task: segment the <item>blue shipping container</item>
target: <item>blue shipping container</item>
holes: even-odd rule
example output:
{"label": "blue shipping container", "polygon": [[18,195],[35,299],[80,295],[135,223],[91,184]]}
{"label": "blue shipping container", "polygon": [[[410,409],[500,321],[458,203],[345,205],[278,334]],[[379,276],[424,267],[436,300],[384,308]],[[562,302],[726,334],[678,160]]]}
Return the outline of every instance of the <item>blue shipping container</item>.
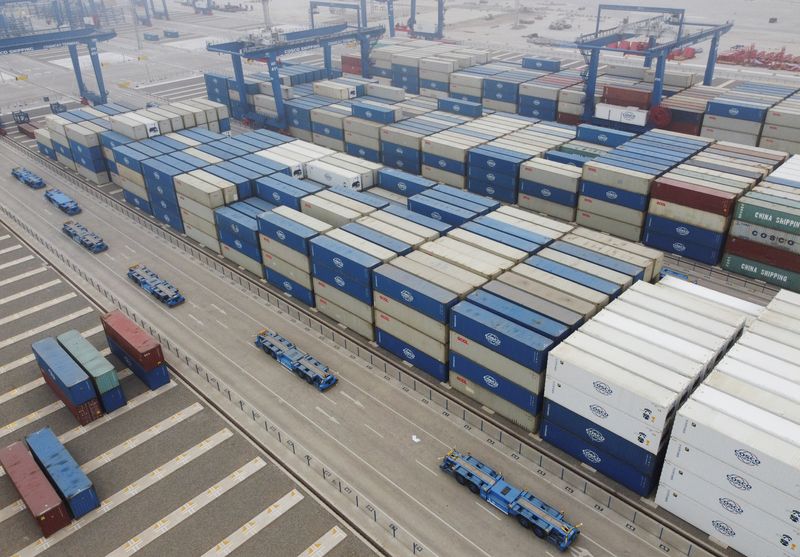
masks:
{"label": "blue shipping container", "polygon": [[40,369],[58,385],[62,393],[73,405],[78,406],[96,397],[95,389],[90,378],[71,357],[58,343],[55,338],[50,337],[34,342],[31,346],[32,350]]}
{"label": "blue shipping container", "polygon": [[422,371],[432,376],[440,382],[446,382],[449,377],[447,364],[440,362],[417,348],[376,327],[376,340],[378,345],[400,358],[410,363]]}
{"label": "blue shipping container", "polygon": [[373,286],[375,291],[407,306],[439,322],[446,323],[448,319],[449,310],[459,299],[457,295],[435,284],[397,267],[387,264],[376,268],[373,272]]}
{"label": "blue shipping container", "polygon": [[533,393],[493,371],[488,370],[471,360],[451,350],[449,354],[449,363],[450,369],[512,404],[531,414],[536,415],[541,411],[542,395]]}

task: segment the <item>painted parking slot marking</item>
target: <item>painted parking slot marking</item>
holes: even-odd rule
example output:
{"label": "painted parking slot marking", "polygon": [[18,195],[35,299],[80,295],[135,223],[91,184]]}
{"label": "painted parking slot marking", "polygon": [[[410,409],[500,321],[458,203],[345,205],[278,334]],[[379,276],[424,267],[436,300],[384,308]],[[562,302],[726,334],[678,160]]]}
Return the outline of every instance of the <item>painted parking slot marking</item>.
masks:
{"label": "painted parking slot marking", "polygon": [[0,264],[0,270],[6,269],[14,266],[34,259],[34,255],[28,255],[21,258],[4,263]]}
{"label": "painted parking slot marking", "polygon": [[90,307],[86,307],[82,309],[35,328],[6,339],[0,341],[0,349],[14,344],[18,342],[37,335],[40,333],[68,322],[95,311]]}
{"label": "painted parking slot marking", "polygon": [[219,445],[234,435],[229,429],[225,428],[130,484],[101,502],[101,506],[94,510],[47,538],[42,537],[15,554],[14,557],[34,557],[44,552],[72,534],[105,514],[118,507],[139,493],[156,484],[171,474]]}
{"label": "painted parking slot marking", "polygon": [[14,314],[5,317],[0,319],[0,325],[4,325],[33,314],[71,299],[77,297],[77,292],[71,292],[41,303],[27,308]]}
{"label": "painted parking slot marking", "polygon": [[[203,407],[199,402],[194,404],[178,412],[123,442],[80,466],[83,471],[88,475],[145,442],[168,430],[189,417],[201,411]],[[0,511],[0,522],[16,514],[7,509],[14,507],[18,513],[25,508],[24,502],[19,500]]]}
{"label": "painted parking slot marking", "polygon": [[204,553],[201,557],[219,557],[228,555],[292,508],[305,498],[298,490],[294,489],[269,507],[254,517],[241,527],[219,542],[215,547]]}
{"label": "painted parking slot marking", "polygon": [[4,255],[4,254],[12,252],[22,248],[22,244],[17,244],[12,246],[5,248],[0,249],[0,255]]}
{"label": "painted parking slot marking", "polygon": [[44,384],[45,384],[44,378],[40,377],[34,380],[15,388],[0,395],[0,405],[11,400]]}
{"label": "painted parking slot marking", "polygon": [[256,457],[215,484],[182,505],[129,540],[116,549],[107,554],[107,557],[120,557],[134,554],[176,526],[180,524],[189,517],[223,495],[228,491],[266,466],[266,462],[261,457]]}
{"label": "painted parking slot marking", "polygon": [[20,281],[48,270],[48,267],[41,267],[28,271],[7,279],[0,280],[0,286],[5,286],[12,283]]}
{"label": "painted parking slot marking", "polygon": [[32,287],[4,298],[0,299],[0,305],[2,305],[10,302],[41,291],[61,283],[62,281],[59,279],[55,279],[39,285]]}
{"label": "painted parking slot marking", "polygon": [[5,234],[5,235],[0,236],[0,241],[5,240],[10,238],[10,236],[9,234]]}
{"label": "painted parking slot marking", "polygon": [[370,430],[378,436],[382,438],[384,438],[384,435],[367,424],[365,422],[364,426]]}
{"label": "painted parking slot marking", "polygon": [[327,554],[346,538],[346,534],[339,526],[335,526],[327,532],[298,556],[299,557],[321,557]]}
{"label": "painted parking slot marking", "polygon": [[9,434],[52,413],[64,407],[64,404],[60,401],[56,401],[27,415],[7,424],[0,429],[0,438],[2,438]]}

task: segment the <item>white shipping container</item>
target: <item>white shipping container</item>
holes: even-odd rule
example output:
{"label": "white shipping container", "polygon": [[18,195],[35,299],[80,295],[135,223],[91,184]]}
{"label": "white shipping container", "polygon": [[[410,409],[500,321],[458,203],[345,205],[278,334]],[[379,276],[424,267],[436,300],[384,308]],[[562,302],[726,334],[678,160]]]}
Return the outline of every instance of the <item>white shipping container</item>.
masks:
{"label": "white shipping container", "polygon": [[214,237],[206,234],[200,230],[187,223],[184,223],[184,230],[187,236],[200,244],[200,245],[205,247],[216,253],[220,254],[221,252],[219,241]]}
{"label": "white shipping container", "polygon": [[654,175],[608,164],[599,162],[589,161],[583,167],[583,179],[612,187],[614,187],[642,195],[648,195],[650,191],[650,186],[653,179]]}
{"label": "white shipping container", "polygon": [[449,235],[440,238],[434,241],[435,243],[461,253],[465,255],[477,258],[486,263],[505,270],[509,269],[516,263],[503,256],[493,254],[487,249],[481,248],[476,245],[462,241],[448,234]]}
{"label": "white shipping container", "polygon": [[[465,274],[473,275],[478,280],[485,282],[483,278],[468,272],[443,261],[437,259],[421,252],[411,252],[409,255],[419,254],[428,260],[418,257],[414,258],[406,256],[397,258],[392,261],[393,265],[456,294],[460,297],[463,297],[474,289],[473,285],[463,280]],[[440,266],[436,268],[429,266],[439,263],[455,268],[459,273],[455,275],[447,272]]]}
{"label": "white shipping container", "polygon": [[447,236],[474,247],[511,261],[519,262],[528,257],[528,253],[510,246],[463,229],[456,228],[447,233]]}
{"label": "white shipping container", "polygon": [[319,311],[369,340],[374,340],[374,331],[372,322],[364,320],[334,303],[328,299],[317,294],[315,294],[316,307]]}
{"label": "white shipping container", "polygon": [[539,212],[569,222],[575,222],[576,208],[572,206],[568,206],[549,201],[522,193],[518,195],[518,205],[523,208]]}
{"label": "white shipping container", "polygon": [[780,342],[753,333],[748,331],[741,336],[737,344],[754,349],[789,363],[794,364],[800,361],[800,349],[788,346]]}
{"label": "white shipping container", "polygon": [[381,261],[386,262],[397,257],[396,253],[370,241],[343,230],[339,229],[333,229],[325,235],[355,249],[372,256]]}
{"label": "white shipping container", "polygon": [[449,375],[449,385],[455,390],[478,402],[478,403],[504,417],[529,432],[534,432],[538,430],[539,420],[539,416],[528,413],[517,406],[498,396],[483,387],[472,382],[468,379],[456,373],[451,371]]}
{"label": "white shipping container", "polygon": [[800,347],[800,332],[795,332],[799,329],[792,329],[792,319],[786,318],[780,320],[784,326],[779,326],[760,319],[751,324],[748,330],[753,333],[781,343],[791,347]]}
{"label": "white shipping container", "polygon": [[569,233],[575,228],[574,225],[564,223],[511,206],[507,205],[503,205],[494,212],[488,215],[494,218],[499,214],[503,214],[556,232],[561,235]]}
{"label": "white shipping container", "polygon": [[314,293],[320,295],[330,302],[342,308],[346,308],[348,312],[366,322],[372,323],[373,319],[373,310],[371,306],[352,297],[340,290],[328,284],[316,277],[313,277]]}
{"label": "white shipping container", "polygon": [[651,198],[649,206],[649,213],[661,217],[720,233],[726,232],[730,221],[730,217],[724,216],[662,200],[662,199]]}
{"label": "white shipping container", "polygon": [[736,330],[735,337],[743,330],[745,322],[745,314],[710,300],[702,299],[690,294],[670,288],[664,288],[638,280],[629,291],[642,295],[641,300],[647,299],[676,306],[692,313],[702,315],[706,320],[710,319],[719,322],[718,336],[726,336],[719,333],[730,329]]}
{"label": "white shipping container", "polygon": [[[143,175],[125,166],[120,164],[118,167],[118,172],[120,176],[133,183],[138,185],[143,188],[146,187],[145,184]],[[59,158],[59,162],[63,162]],[[61,155],[58,152],[57,155]]]}
{"label": "white shipping container", "polygon": [[363,215],[355,211],[322,198],[315,194],[304,197],[301,201],[301,206],[302,212],[335,227],[341,226],[349,222],[353,222]]}
{"label": "white shipping container", "polygon": [[221,207],[225,205],[224,192],[215,186],[204,181],[190,174],[183,174],[175,177],[174,182],[176,193],[180,194],[199,203],[204,206],[211,208]]}
{"label": "white shipping container", "polygon": [[311,216],[286,206],[277,206],[271,211],[274,213],[296,222],[320,234],[324,233],[333,227],[329,224]]}
{"label": "white shipping container", "polygon": [[260,245],[262,252],[268,253],[285,261],[298,269],[307,273],[311,273],[311,265],[307,254],[293,250],[287,246],[260,233],[259,237],[260,241]]}
{"label": "white shipping container", "polygon": [[800,374],[800,364],[786,361],[779,359],[768,354],[741,344],[737,343],[726,353],[726,357],[717,365],[719,370],[724,363],[726,370],[734,366],[740,367],[747,372],[752,369],[768,371],[771,374],[790,381],[796,381]]}
{"label": "white shipping container", "polygon": [[789,381],[762,370],[753,370],[748,374],[744,366],[728,366],[725,358],[705,380],[703,385],[728,394],[800,425],[800,383]]}
{"label": "white shipping container", "polygon": [[774,299],[795,305],[800,307],[800,294],[784,289],[782,289],[776,294]]}
{"label": "white shipping container", "polygon": [[523,276],[514,272],[507,272],[499,276],[497,280],[535,296],[576,313],[586,318],[596,313],[596,305],[534,280]]}
{"label": "white shipping container", "polygon": [[[660,484],[656,499],[656,503],[666,509],[701,529],[724,544],[748,556],[769,557],[784,557],[797,554],[797,546],[792,550],[792,536],[785,533],[792,531],[782,528],[778,522],[764,513],[759,513],[749,518],[755,522],[747,521],[747,527],[737,520],[735,502],[727,509],[721,506],[719,501],[714,501],[713,508],[705,505],[710,504],[707,495],[714,494],[715,489],[703,481],[707,488],[702,493],[692,493],[691,497],[678,491],[668,484]],[[789,542],[785,546],[781,542],[787,534]]]}
{"label": "white shipping container", "polygon": [[596,230],[605,232],[632,241],[639,241],[642,234],[642,226],[635,225],[611,218],[579,208],[576,214],[576,223],[585,227],[591,227]]}
{"label": "white shipping container", "polygon": [[271,253],[262,250],[262,265],[294,281],[309,290],[313,290],[312,276],[309,273],[296,267],[288,262]]}
{"label": "white shipping container", "polygon": [[673,411],[681,398],[682,390],[673,390],[682,386],[679,376],[673,375],[673,383],[669,388],[656,383],[654,379],[649,379],[626,370],[612,362],[616,348],[607,357],[603,351],[598,355],[584,351],[581,347],[563,343],[551,350],[547,364],[547,376],[559,382],[567,383],[576,389],[603,402],[603,406],[612,406],[622,411],[642,423],[659,430],[663,429],[670,422]]}
{"label": "white shipping container", "polygon": [[701,298],[715,302],[755,318],[764,310],[764,306],[727,294],[708,288],[685,281],[676,277],[666,276],[659,281],[658,285],[684,291]]}
{"label": "white shipping container", "polygon": [[[737,417],[731,416],[689,398],[677,413],[671,436],[689,445],[702,447],[703,451],[726,464],[751,475],[796,497],[800,497],[800,448],[796,442],[788,442],[779,436],[766,433],[763,429],[755,427]],[[783,421],[792,429],[796,429],[796,425]]]}
{"label": "white shipping container", "polygon": [[490,371],[500,375],[535,394],[541,394],[544,388],[545,373],[538,373],[492,350],[469,338],[454,331],[449,331],[449,349],[467,358]]}
{"label": "white shipping container", "polygon": [[[777,325],[781,323],[795,322],[800,320],[800,306],[785,302],[778,299],[773,299],[769,304],[766,311],[759,317],[760,320]],[[794,326],[794,330],[800,330],[800,326]],[[782,321],[781,318],[785,318],[790,321]]]}
{"label": "white shipping container", "polygon": [[[641,228],[644,222],[645,212],[583,195],[580,195],[578,199],[578,223],[583,224],[580,219],[582,211],[589,212],[600,217],[604,217],[637,228]],[[617,230],[611,230],[610,233],[617,234]],[[605,226],[601,229],[606,230]]]}
{"label": "white shipping container", "polygon": [[447,343],[448,338],[447,333],[447,327],[446,323],[435,320],[379,292],[374,291],[373,296],[374,300],[373,305],[376,310],[383,312],[412,327],[424,335],[442,344]]}
{"label": "white shipping container", "polygon": [[666,455],[666,459],[660,482],[672,485],[680,485],[674,478],[675,471],[702,472],[702,479],[718,487],[731,491],[746,501],[762,509],[797,509],[797,498],[751,475],[744,471],[733,468],[707,454],[701,450],[673,438],[670,442]]}
{"label": "white shipping container", "polygon": [[305,166],[306,178],[328,186],[338,186],[361,191],[362,187],[361,174],[317,160],[309,162]]}
{"label": "white shipping container", "polygon": [[259,277],[263,277],[263,270],[261,262],[254,260],[233,248],[223,243],[220,243],[223,257],[235,263],[240,267]]}
{"label": "white shipping container", "polygon": [[538,158],[524,162],[520,168],[520,179],[531,181],[574,193],[578,192],[581,170],[573,166],[543,159]]}
{"label": "white shipping container", "polygon": [[371,215],[360,218],[357,222],[362,225],[412,246],[415,247],[425,242],[427,239],[377,219]]}
{"label": "white shipping container", "polygon": [[128,191],[141,198],[145,200],[149,200],[148,194],[146,188],[127,179],[119,175],[116,182],[122,189]]}
{"label": "white shipping container", "polygon": [[392,316],[388,314],[376,309],[374,315],[374,322],[376,327],[381,329],[399,339],[418,349],[422,352],[442,363],[447,363],[448,359],[448,354],[446,345],[422,333]]}
{"label": "white shipping container", "polygon": [[494,278],[501,273],[503,269],[489,263],[484,262],[481,258],[472,256],[461,251],[458,251],[434,241],[423,244],[417,249],[427,254],[444,260],[454,265],[478,275],[486,279]]}
{"label": "white shipping container", "polygon": [[214,222],[206,220],[201,217],[190,212],[184,208],[180,208],[180,211],[183,222],[190,224],[199,230],[211,237],[218,238],[218,231]]}
{"label": "white shipping container", "polygon": [[370,214],[368,218],[373,218],[408,232],[429,241],[439,237],[439,233],[435,230],[416,223],[384,211],[380,210]]}
{"label": "white shipping container", "polygon": [[668,439],[668,429],[671,422],[666,422],[665,429],[649,425],[600,399],[589,395],[577,389],[569,383],[552,376],[548,372],[545,377],[544,397],[621,437],[626,441],[655,455],[659,453]]}
{"label": "white shipping container", "polygon": [[664,255],[661,251],[650,248],[638,243],[627,241],[623,239],[612,236],[606,233],[581,227],[576,227],[572,232],[573,234],[612,246],[642,257],[652,261],[654,265],[653,270],[653,275],[660,273],[663,263]]}
{"label": "white shipping container", "polygon": [[226,205],[234,202],[238,201],[238,191],[236,185],[233,183],[201,169],[189,172],[189,174],[198,178],[220,189],[223,193]]}
{"label": "white shipping container", "polygon": [[[579,235],[573,233],[565,235],[562,239],[564,241],[624,261],[641,268],[643,272],[643,280],[648,281],[652,279],[653,275],[654,264],[653,260],[641,255],[635,254],[605,243]],[[586,230],[581,227],[574,230]],[[642,281],[633,284],[634,287]]]}

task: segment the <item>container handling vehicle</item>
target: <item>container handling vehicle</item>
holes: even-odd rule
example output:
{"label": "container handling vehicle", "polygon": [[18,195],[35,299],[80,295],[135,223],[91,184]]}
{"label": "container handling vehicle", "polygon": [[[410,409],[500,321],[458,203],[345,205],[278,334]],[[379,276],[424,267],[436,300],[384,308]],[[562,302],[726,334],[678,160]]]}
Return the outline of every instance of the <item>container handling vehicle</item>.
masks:
{"label": "container handling vehicle", "polygon": [[68,215],[74,215],[80,213],[81,209],[77,202],[67,195],[58,189],[47,189],[44,196],[50,203],[54,205],[60,210]]}
{"label": "container handling vehicle", "polygon": [[285,368],[307,382],[316,386],[322,393],[337,383],[338,378],[330,372],[328,367],[310,355],[297,348],[295,344],[275,332],[268,329],[264,329],[256,335],[255,345],[273,358]]}
{"label": "container handling vehicle", "polygon": [[13,177],[22,183],[34,189],[40,189],[46,186],[44,179],[23,167],[14,167],[11,172]]}
{"label": "container handling vehicle", "polygon": [[155,273],[144,265],[139,264],[129,267],[127,275],[130,279],[143,289],[148,292],[161,302],[170,307],[177,306],[185,301],[185,297],[180,294],[179,290],[167,281],[161,278]]}
{"label": "container handling vehicle", "polygon": [[92,232],[83,225],[76,221],[66,221],[62,227],[62,232],[74,241],[92,253],[99,253],[108,249],[108,246],[100,236]]}
{"label": "container handling vehicle", "polygon": [[580,524],[573,526],[564,519],[563,513],[547,504],[529,492],[520,490],[507,483],[499,473],[469,454],[452,449],[444,456],[439,469],[454,476],[458,483],[466,486],[474,493],[505,514],[516,518],[523,527],[531,529],[537,537],[551,541],[562,551],[568,549],[580,533]]}

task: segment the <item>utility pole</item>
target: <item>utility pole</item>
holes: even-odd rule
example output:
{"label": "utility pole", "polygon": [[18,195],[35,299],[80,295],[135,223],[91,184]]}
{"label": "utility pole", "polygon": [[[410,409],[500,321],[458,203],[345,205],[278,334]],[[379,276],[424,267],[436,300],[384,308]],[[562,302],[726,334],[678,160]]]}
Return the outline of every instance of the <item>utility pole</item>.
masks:
{"label": "utility pole", "polygon": [[269,4],[270,0],[261,0],[262,7],[264,20],[265,30],[266,34],[270,32],[272,25],[269,8]]}

